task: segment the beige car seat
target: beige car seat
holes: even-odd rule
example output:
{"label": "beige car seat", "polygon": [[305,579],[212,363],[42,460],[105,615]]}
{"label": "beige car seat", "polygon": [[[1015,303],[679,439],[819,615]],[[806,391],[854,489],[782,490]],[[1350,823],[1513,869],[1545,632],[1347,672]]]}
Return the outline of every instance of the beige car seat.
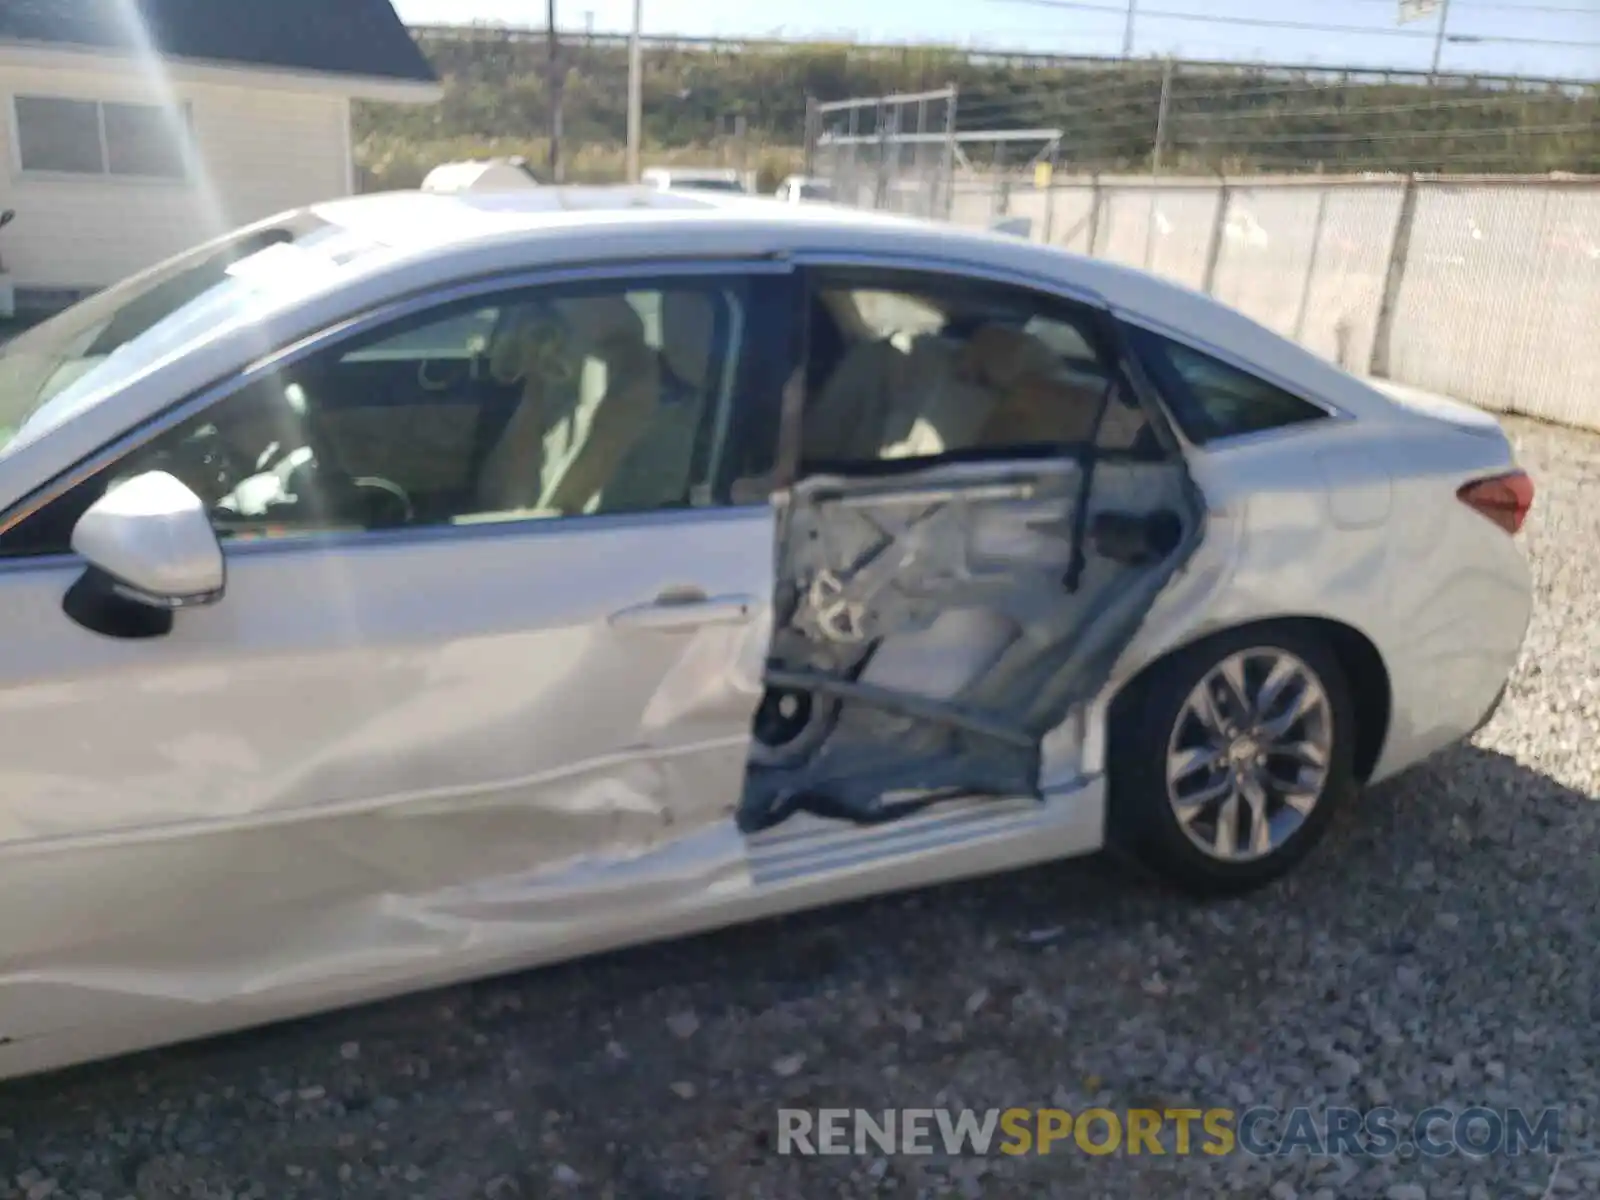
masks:
{"label": "beige car seat", "polygon": [[848,350],[817,396],[806,408],[802,431],[802,458],[807,461],[846,462],[877,458],[889,397],[906,373],[907,353],[889,339],[859,342]]}
{"label": "beige car seat", "polygon": [[978,331],[968,344],[963,369],[994,392],[996,400],[975,438],[977,444],[991,446],[1020,446],[1077,442],[1090,438],[1103,389],[1097,383],[1065,373],[1062,358],[1036,337],[1020,330],[988,325]]}
{"label": "beige car seat", "polygon": [[535,307],[516,315],[491,352],[490,369],[496,379],[521,378],[524,387],[521,402],[485,461],[479,484],[479,504],[488,513],[538,508],[568,514],[584,511],[632,448],[659,403],[660,363],[645,339],[643,320],[622,295],[555,301],[556,323]]}
{"label": "beige car seat", "polygon": [[849,351],[808,413],[803,440],[805,458],[814,460],[851,461],[931,456],[958,448],[1005,444],[989,434],[991,429],[1020,431],[1054,422],[1052,434],[1017,439],[1021,441],[1061,441],[1063,413],[1037,403],[1038,384],[1059,371],[1060,358],[1035,337],[991,324],[963,343],[924,333],[898,345],[896,338],[859,344]]}
{"label": "beige car seat", "polygon": [[600,493],[602,511],[644,511],[688,502],[698,436],[706,420],[711,417],[721,391],[719,379],[714,378],[717,311],[712,297],[700,289],[662,292],[659,299],[660,341],[659,361],[663,371],[658,402],[645,419],[630,449]]}

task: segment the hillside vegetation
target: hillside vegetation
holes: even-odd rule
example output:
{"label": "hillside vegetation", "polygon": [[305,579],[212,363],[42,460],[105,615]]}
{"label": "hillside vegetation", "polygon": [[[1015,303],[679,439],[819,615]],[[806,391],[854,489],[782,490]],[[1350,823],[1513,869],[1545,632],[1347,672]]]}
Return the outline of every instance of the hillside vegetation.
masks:
{"label": "hillside vegetation", "polygon": [[[797,45],[744,50],[650,47],[645,57],[644,132],[649,161],[713,163],[759,169],[768,182],[802,162],[807,94],[824,100],[958,85],[957,123],[962,130],[1060,128],[1062,167],[1083,170],[1148,170],[1154,146],[1163,68],[1149,61],[1060,64],[975,57],[942,48]],[[1163,150],[1165,171],[1439,171],[1451,173],[1600,173],[1600,88],[1512,88],[1502,82],[1445,79],[1434,85],[1364,77],[1179,66],[1173,78]],[[370,187],[414,186],[439,161],[516,153],[543,167],[551,97],[544,42],[479,27],[444,36],[420,33],[418,41],[446,83],[443,103],[430,107],[362,106],[357,116],[358,154]],[[621,177],[626,129],[626,50],[616,42],[566,43],[565,130],[568,178],[597,181]],[[966,147],[976,167],[985,164],[989,150],[980,143]]]}

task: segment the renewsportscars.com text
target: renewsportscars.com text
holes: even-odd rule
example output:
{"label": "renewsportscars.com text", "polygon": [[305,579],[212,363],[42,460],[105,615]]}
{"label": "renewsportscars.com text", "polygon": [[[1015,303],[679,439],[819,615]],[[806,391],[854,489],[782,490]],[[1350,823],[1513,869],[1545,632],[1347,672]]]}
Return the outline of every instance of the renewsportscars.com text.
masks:
{"label": "renewsportscars.com text", "polygon": [[1190,1108],[1066,1109],[1018,1107],[982,1110],[920,1109],[778,1109],[777,1153],[787,1155],[1045,1155],[1053,1153],[1220,1156],[1241,1153],[1262,1157],[1301,1153],[1319,1156],[1488,1156],[1560,1153],[1561,1109],[1536,1110],[1432,1107],[1408,1119],[1392,1108],[1354,1109]]}

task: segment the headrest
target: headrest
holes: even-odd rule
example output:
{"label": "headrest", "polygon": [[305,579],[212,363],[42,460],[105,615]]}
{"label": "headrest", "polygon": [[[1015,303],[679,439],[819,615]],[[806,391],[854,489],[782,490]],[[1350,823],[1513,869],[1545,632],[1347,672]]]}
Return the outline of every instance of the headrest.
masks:
{"label": "headrest", "polygon": [[489,350],[488,372],[495,381],[507,386],[535,376],[548,382],[576,377],[586,356],[604,356],[607,346],[617,350],[646,346],[643,320],[623,295],[610,295],[559,300],[548,305],[526,303],[508,311]]}
{"label": "headrest", "polygon": [[644,323],[639,314],[622,294],[576,298],[556,301],[553,306],[565,322],[578,348],[585,352],[594,352],[607,343],[645,343]]}
{"label": "headrest", "polygon": [[1049,377],[1060,368],[1060,359],[1045,343],[1023,331],[989,323],[978,329],[967,342],[961,357],[961,369],[966,377],[993,387],[1006,388],[1027,377]]}
{"label": "headrest", "polygon": [[704,389],[710,381],[716,326],[715,302],[702,290],[665,291],[661,298],[661,332],[663,357],[673,373],[692,388]]}

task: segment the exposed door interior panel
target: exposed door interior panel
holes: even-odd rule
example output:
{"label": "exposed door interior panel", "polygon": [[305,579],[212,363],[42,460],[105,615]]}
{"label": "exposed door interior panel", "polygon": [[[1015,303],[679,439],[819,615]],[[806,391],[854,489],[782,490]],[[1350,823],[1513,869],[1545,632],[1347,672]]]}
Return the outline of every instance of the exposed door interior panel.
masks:
{"label": "exposed door interior panel", "polygon": [[955,796],[1036,794],[1042,735],[1100,689],[1112,664],[1198,535],[1200,510],[1186,471],[1127,382],[1101,314],[1030,292],[951,277],[848,271],[813,279],[808,382],[796,484],[785,494],[779,527],[774,636],[740,820],[747,832],[770,828],[798,811],[865,824],[888,821]]}

